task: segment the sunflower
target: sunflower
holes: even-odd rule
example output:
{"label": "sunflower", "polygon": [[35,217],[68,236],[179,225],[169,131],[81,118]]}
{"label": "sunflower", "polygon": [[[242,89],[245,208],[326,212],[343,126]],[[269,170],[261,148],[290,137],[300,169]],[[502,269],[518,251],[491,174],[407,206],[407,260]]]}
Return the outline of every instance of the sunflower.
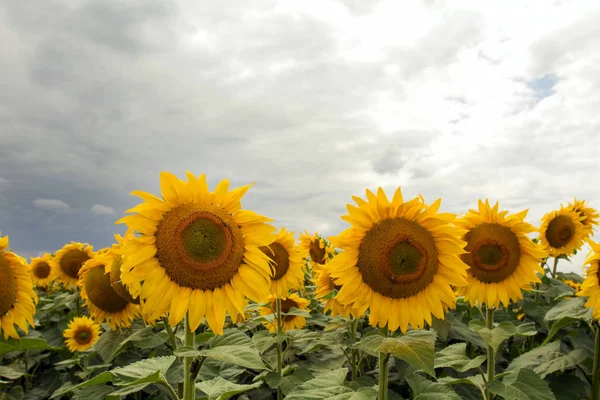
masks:
{"label": "sunflower", "polygon": [[163,199],[141,191],[131,192],[145,201],[127,212],[136,213],[124,217],[116,223],[124,223],[140,235],[122,243],[121,252],[124,256],[121,277],[122,282],[128,286],[142,281],[140,298],[149,319],[157,319],[169,311],[169,323],[174,326],[188,313],[191,331],[195,331],[205,316],[209,326],[215,333],[222,334],[226,312],[234,318],[238,313],[244,313],[245,297],[257,302],[263,301],[268,294],[271,284],[272,271],[269,257],[259,249],[274,242],[273,227],[264,223],[272,220],[248,210],[241,210],[240,200],[252,185],[245,186],[229,191],[229,182],[223,179],[211,193],[208,189],[205,174],[197,178],[191,173],[187,173],[188,183],[167,172],[161,172],[160,180]]}
{"label": "sunflower", "polygon": [[[334,298],[326,299],[324,311],[326,312],[331,311],[331,316],[333,317],[337,316],[348,317],[351,315],[355,318],[359,318],[365,312],[368,305],[365,305],[361,308],[357,308],[350,305],[344,305],[340,303]],[[326,265],[321,268],[317,278],[315,280],[316,289],[314,294],[316,298],[321,298],[327,296],[331,291],[340,289],[331,278],[328,271],[328,266]]]}
{"label": "sunflower", "polygon": [[584,263],[585,273],[585,278],[581,286],[580,291],[576,293],[576,296],[585,297],[589,297],[584,307],[592,308],[593,318],[600,321],[600,270],[599,266],[600,260],[600,244],[590,239],[587,241],[591,248]]}
{"label": "sunflower", "polygon": [[290,290],[298,289],[303,286],[304,273],[303,272],[303,255],[300,251],[299,247],[295,246],[294,232],[287,232],[284,226],[277,234],[275,239],[269,246],[261,247],[260,250],[273,260],[274,276],[272,277],[270,293],[280,298],[287,297]]}
{"label": "sunflower", "polygon": [[300,240],[299,247],[303,254],[309,254],[309,265],[312,269],[316,268],[317,269],[329,261],[330,255],[333,251],[327,240],[317,233],[310,235],[306,230],[300,235],[299,242]]}
{"label": "sunflower", "polygon": [[541,282],[535,272],[544,273],[540,265],[541,259],[547,256],[541,246],[530,239],[527,235],[537,231],[535,227],[523,221],[527,214],[527,209],[517,214],[508,215],[508,211],[498,211],[498,202],[492,208],[487,198],[485,202],[478,200],[478,210],[471,210],[455,222],[456,226],[468,230],[463,239],[468,243],[465,249],[468,253],[460,257],[471,267],[467,274],[467,285],[458,288],[458,293],[473,305],[486,303],[488,307],[497,307],[501,303],[506,307],[510,301],[514,302],[523,298],[521,290],[530,288],[531,283]]}
{"label": "sunflower", "polygon": [[91,245],[84,243],[72,242],[66,245],[56,253],[55,257],[51,260],[54,265],[53,268],[53,275],[52,280],[57,280],[63,283],[64,288],[69,288],[76,285],[79,278],[78,273],[81,268],[86,261],[92,258],[93,254],[93,248]]}
{"label": "sunflower", "polygon": [[130,327],[132,320],[140,314],[139,306],[135,304],[133,298],[125,296],[125,293],[120,293],[113,287],[111,277],[115,256],[112,252],[104,252],[102,253],[96,253],[93,258],[85,262],[79,273],[78,287],[80,288],[80,294],[91,316],[95,321],[102,322],[106,321],[109,326],[113,329]]}
{"label": "sunflower", "polygon": [[38,300],[37,296],[34,291],[32,282],[27,263],[23,258],[13,253],[6,250],[9,243],[9,236],[0,237],[0,331],[3,331],[4,339],[11,337],[19,340],[19,335],[15,329],[15,325],[22,329],[27,335],[28,331],[28,324],[33,327],[34,323],[35,305]]}
{"label": "sunflower", "polygon": [[572,280],[565,280],[562,282],[576,291],[574,292],[579,292],[581,289],[581,284],[576,282]]}
{"label": "sunflower", "polygon": [[582,224],[586,233],[586,238],[592,235],[593,233],[594,226],[598,225],[600,216],[596,209],[588,206],[587,201],[583,200],[577,200],[575,197],[573,203],[568,202],[568,208],[569,208],[579,215]]}
{"label": "sunflower", "polygon": [[37,257],[31,258],[30,267],[30,272],[33,284],[38,287],[43,288],[47,288],[52,281],[51,278],[54,274],[53,273],[53,264],[51,260],[52,256],[47,253],[41,257]]}
{"label": "sunflower", "polygon": [[352,225],[339,235],[330,239],[334,246],[343,250],[328,263],[328,272],[340,289],[335,298],[342,304],[362,308],[368,306],[370,310],[370,322],[372,326],[388,327],[392,332],[400,328],[404,333],[410,325],[416,328],[424,327],[424,322],[432,324],[432,314],[439,319],[444,319],[444,307],[455,308],[455,297],[452,287],[466,284],[466,265],[459,257],[465,244],[460,238],[464,231],[451,225],[456,215],[437,212],[441,203],[440,198],[427,208],[419,197],[407,202],[403,201],[401,189],[397,188],[391,203],[381,187],[376,194],[366,190],[367,201],[357,197],[353,197],[358,206],[347,205],[348,214],[341,218]]}
{"label": "sunflower", "polygon": [[[296,308],[300,310],[308,310],[308,306],[310,302],[306,299],[302,298],[295,294],[290,294],[289,296],[281,299],[281,309],[282,313],[288,313],[292,308]],[[282,331],[297,329],[302,329],[306,324],[306,318],[301,316],[293,315],[284,315],[282,319],[283,324]],[[274,310],[276,310],[276,296],[270,295],[267,300],[270,304],[270,306],[260,308],[259,313],[263,316],[274,314]],[[276,333],[277,330],[276,325],[276,319],[272,322],[265,321],[263,324],[271,333]]]}
{"label": "sunflower", "polygon": [[63,334],[67,348],[72,352],[79,351],[85,351],[94,345],[100,336],[100,327],[98,323],[86,316],[81,317],[76,317],[69,323],[67,328],[63,333]]}
{"label": "sunflower", "polygon": [[585,229],[581,221],[584,218],[570,208],[562,207],[559,210],[553,211],[543,216],[541,225],[539,231],[540,233],[539,240],[549,255],[555,257],[562,255],[570,256],[572,254],[583,245],[586,235]]}

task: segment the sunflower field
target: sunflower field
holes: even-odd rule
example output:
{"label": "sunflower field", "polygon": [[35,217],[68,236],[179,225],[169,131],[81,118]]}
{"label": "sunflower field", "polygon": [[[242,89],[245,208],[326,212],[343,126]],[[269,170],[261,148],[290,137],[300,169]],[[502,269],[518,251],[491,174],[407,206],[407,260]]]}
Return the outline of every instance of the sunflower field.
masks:
{"label": "sunflower field", "polygon": [[[600,216],[586,201],[576,200],[547,213],[537,227],[525,222],[527,211],[508,212],[487,199],[474,200],[474,208],[458,215],[440,212],[441,199],[429,202],[421,196],[405,200],[400,187],[392,194],[367,190],[364,197],[354,196],[343,217],[348,229],[328,238],[305,231],[297,237],[271,219],[242,207],[241,201],[252,185],[232,189],[224,179],[211,192],[204,177],[187,172],[186,181],[164,171],[160,176],[161,196],[133,190],[141,202],[115,223],[127,227],[110,248],[95,249],[87,243],[71,242],[54,253],[27,260],[10,250],[8,232],[0,240],[0,399],[268,399],[315,400],[419,399],[600,400],[600,246],[591,239]],[[561,266],[586,245],[591,248],[580,274],[561,272]]]}

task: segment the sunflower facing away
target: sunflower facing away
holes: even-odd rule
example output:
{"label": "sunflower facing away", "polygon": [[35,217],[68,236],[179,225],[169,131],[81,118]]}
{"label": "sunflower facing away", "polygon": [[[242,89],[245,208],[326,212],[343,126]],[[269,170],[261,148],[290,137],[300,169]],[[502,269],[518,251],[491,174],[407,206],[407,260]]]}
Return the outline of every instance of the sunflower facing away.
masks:
{"label": "sunflower facing away", "polygon": [[67,328],[63,333],[63,334],[67,348],[72,352],[79,351],[85,351],[94,345],[100,336],[100,327],[98,323],[86,316],[81,317],[76,317],[69,323]]}
{"label": "sunflower facing away", "polygon": [[280,298],[287,297],[290,290],[298,289],[303,286],[304,272],[303,274],[304,256],[300,251],[299,247],[295,246],[294,233],[286,231],[286,228],[281,228],[277,235],[275,241],[268,246],[262,247],[259,249],[273,260],[272,264],[275,272],[272,278],[270,293]]}
{"label": "sunflower facing away", "polygon": [[38,300],[37,296],[34,291],[32,282],[27,263],[23,258],[13,253],[6,250],[9,243],[9,237],[0,237],[0,329],[3,333],[4,339],[11,337],[19,340],[19,335],[15,329],[15,325],[22,329],[27,335],[28,331],[28,324],[33,327],[34,323],[35,305]]}
{"label": "sunflower facing away", "polygon": [[593,208],[588,206],[587,201],[583,200],[577,200],[575,197],[573,203],[568,202],[568,207],[580,216],[580,220],[583,226],[586,233],[586,238],[592,235],[594,227],[598,225],[599,221],[600,215],[597,210]]}
{"label": "sunflower facing away", "polygon": [[81,268],[86,261],[92,258],[93,254],[93,247],[88,244],[75,242],[71,242],[58,251],[56,253],[55,257],[51,260],[54,265],[53,268],[53,275],[52,280],[57,280],[63,283],[65,288],[70,288],[76,285],[79,278],[78,273]]}
{"label": "sunflower facing away", "polygon": [[299,247],[303,254],[307,254],[310,257],[309,264],[311,268],[318,268],[329,260],[329,256],[332,251],[326,240],[317,233],[310,235],[306,230],[300,235],[299,242],[300,240]]}
{"label": "sunflower facing away", "polygon": [[584,264],[587,266],[585,273],[586,277],[581,286],[581,290],[575,295],[583,297],[589,297],[584,307],[592,308],[593,316],[595,320],[600,320],[600,270],[599,266],[600,260],[600,244],[588,239],[591,250],[588,254]]}
{"label": "sunflower facing away", "polygon": [[487,198],[485,202],[478,200],[478,210],[471,210],[461,218],[456,221],[455,225],[468,231],[463,238],[467,243],[465,250],[469,252],[460,256],[471,268],[467,272],[467,285],[457,288],[458,293],[473,305],[480,305],[485,304],[489,307],[498,307],[501,302],[506,308],[511,300],[515,302],[523,298],[521,290],[530,288],[532,283],[541,282],[535,272],[544,273],[540,265],[541,259],[547,256],[541,245],[534,243],[526,234],[538,231],[531,224],[524,222],[528,210],[516,214],[508,215],[508,211],[498,211],[498,202],[492,208]]}
{"label": "sunflower facing away", "polygon": [[265,222],[273,221],[248,210],[241,210],[240,200],[252,185],[245,186],[229,191],[229,181],[223,179],[216,187],[214,193],[208,190],[205,175],[195,176],[188,171],[186,183],[167,171],[160,174],[162,199],[145,192],[133,191],[145,201],[127,212],[135,213],[124,217],[116,223],[124,223],[139,235],[122,243],[121,252],[124,256],[120,279],[128,286],[142,281],[140,294],[143,311],[150,320],[160,318],[164,313],[169,312],[169,323],[174,326],[188,313],[191,331],[195,331],[204,318],[214,333],[222,334],[226,311],[232,318],[244,313],[245,297],[257,302],[263,301],[269,293],[272,271],[268,257],[259,249],[274,242],[273,228]]}
{"label": "sunflower facing away", "polygon": [[38,287],[43,288],[48,287],[51,282],[52,282],[53,270],[52,256],[47,253],[41,257],[37,257],[31,258],[30,267],[30,272],[33,284]]}
{"label": "sunflower facing away", "polygon": [[[324,311],[325,313],[331,310],[331,316],[333,317],[337,316],[348,317],[351,315],[355,318],[359,318],[366,310],[368,304],[364,305],[361,309],[355,307],[351,305],[344,305],[334,298],[326,299]],[[334,289],[339,291],[340,286],[337,286],[330,276],[328,270],[328,265],[326,265],[321,268],[319,273],[314,282],[316,286],[315,295],[316,298],[321,298],[328,295]]]}
{"label": "sunflower facing away", "polygon": [[85,262],[79,273],[78,287],[80,288],[80,294],[84,301],[85,306],[88,308],[90,316],[96,321],[100,322],[105,322],[113,329],[130,327],[134,318],[140,314],[139,305],[135,304],[131,296],[127,297],[122,292],[121,296],[114,288],[111,281],[112,267],[116,255],[111,252],[105,252],[101,253],[96,253],[93,258]]}
{"label": "sunflower facing away", "polygon": [[[296,308],[300,310],[308,310],[309,300],[302,298],[295,294],[291,294],[285,298],[281,299],[281,309],[282,313],[288,313],[292,308]],[[288,330],[301,329],[306,325],[306,317],[295,315],[284,315],[282,319],[283,321],[282,331],[284,332]],[[276,309],[276,300],[275,296],[269,295],[268,302],[270,303],[270,307],[261,307],[259,311],[261,315],[265,316],[268,315],[273,314]],[[263,321],[263,325],[272,333],[276,333],[277,330],[276,325],[277,321],[275,320],[272,322]]]}
{"label": "sunflower facing away", "polygon": [[584,218],[570,208],[562,207],[559,210],[553,211],[543,216],[541,225],[539,231],[540,233],[539,240],[549,255],[555,257],[562,255],[570,256],[572,254],[582,246],[586,237],[586,232],[581,220]]}
{"label": "sunflower facing away", "polygon": [[437,212],[441,203],[441,198],[427,208],[419,197],[405,203],[399,187],[390,202],[381,187],[376,194],[366,190],[367,201],[357,197],[353,197],[358,206],[347,205],[348,214],[341,218],[352,225],[338,236],[329,238],[333,245],[344,250],[328,263],[328,270],[336,285],[341,286],[336,298],[343,305],[353,304],[357,308],[368,306],[370,310],[370,322],[372,326],[388,327],[392,332],[400,328],[404,333],[410,324],[413,328],[423,327],[425,322],[432,324],[432,315],[443,320],[445,307],[455,308],[455,297],[452,287],[466,284],[466,265],[458,256],[463,253],[464,242],[460,239],[464,231],[451,225],[456,215]]}

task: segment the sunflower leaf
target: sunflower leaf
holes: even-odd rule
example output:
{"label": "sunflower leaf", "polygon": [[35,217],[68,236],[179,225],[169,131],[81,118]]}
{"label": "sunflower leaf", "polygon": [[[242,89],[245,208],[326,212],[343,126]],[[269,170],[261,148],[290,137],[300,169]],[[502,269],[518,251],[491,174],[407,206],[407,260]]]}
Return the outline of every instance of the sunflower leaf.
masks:
{"label": "sunflower leaf", "polygon": [[260,387],[263,382],[258,382],[251,384],[237,384],[226,380],[220,377],[217,377],[211,380],[196,383],[196,388],[202,391],[208,396],[208,400],[226,400],[238,394]]}
{"label": "sunflower leaf", "polygon": [[79,384],[75,385],[64,385],[57,389],[52,395],[49,399],[59,398],[67,393],[75,390],[93,386],[102,384],[112,382],[112,374],[107,371],[101,373],[93,378]]}
{"label": "sunflower leaf", "polygon": [[471,369],[476,368],[486,361],[486,357],[482,355],[471,359],[466,355],[466,343],[456,343],[445,348],[436,354],[435,363],[435,368],[448,367],[460,372],[465,372]]}
{"label": "sunflower leaf", "polygon": [[228,363],[248,368],[260,370],[267,368],[262,361],[258,352],[250,341],[250,346],[244,345],[232,345],[220,346],[206,350],[201,351],[201,355],[207,357],[216,359]]}
{"label": "sunflower leaf", "polygon": [[164,357],[156,357],[135,362],[124,367],[114,368],[110,372],[118,381],[114,384],[120,386],[138,384],[148,382],[156,382],[162,377],[166,376],[168,370],[175,360],[177,356],[168,356]]}
{"label": "sunflower leaf", "polygon": [[384,353],[390,354],[405,361],[415,367],[422,370],[435,378],[434,363],[434,355],[435,353],[434,346],[437,334],[433,331],[417,330],[411,330],[399,337],[385,337],[378,333],[368,334],[363,337],[360,342],[360,347],[371,354]]}
{"label": "sunflower leaf", "polygon": [[543,379],[548,375],[558,371],[564,371],[577,365],[586,360],[587,356],[583,350],[573,350],[566,354],[562,353],[560,349],[561,344],[560,339],[551,343],[539,347],[529,351],[511,361],[505,372],[513,377],[507,376],[504,381],[512,379],[522,369],[531,369]]}
{"label": "sunflower leaf", "polygon": [[0,356],[9,352],[15,351],[36,350],[61,350],[61,347],[50,346],[44,339],[40,338],[31,338],[25,337],[17,340],[10,338],[6,341],[0,341]]}
{"label": "sunflower leaf", "polygon": [[223,336],[214,336],[210,344],[210,349],[212,349],[221,346],[228,346],[232,345],[237,346],[248,346],[253,347],[252,339],[247,335],[243,332],[236,329],[229,329],[225,331]]}
{"label": "sunflower leaf", "polygon": [[1,366],[0,364],[0,377],[10,379],[16,379],[26,374],[24,372],[16,370],[16,369],[6,366]]}
{"label": "sunflower leaf", "polygon": [[533,371],[529,369],[521,369],[515,381],[510,383],[495,381],[488,383],[485,387],[492,393],[500,396],[506,400],[554,400],[555,398],[547,383]]}
{"label": "sunflower leaf", "polygon": [[503,321],[491,330],[487,328],[484,322],[480,320],[471,320],[469,324],[469,328],[478,333],[486,342],[490,346],[496,351],[502,343],[505,340],[513,336],[532,336],[538,333],[535,323],[526,323],[515,326],[511,321]]}
{"label": "sunflower leaf", "polygon": [[592,309],[584,307],[586,300],[580,297],[575,297],[558,303],[546,313],[545,318],[546,321],[555,321],[567,317],[590,321],[592,320]]}
{"label": "sunflower leaf", "polygon": [[102,334],[92,348],[101,356],[102,360],[106,363],[110,363],[125,347],[125,346],[122,342],[127,339],[127,335],[123,332],[117,331],[107,331]]}
{"label": "sunflower leaf", "polygon": [[304,383],[299,386],[286,396],[286,399],[293,400],[311,400],[336,398],[336,396],[349,393],[354,393],[353,389],[343,386],[348,371],[347,368],[340,368],[335,370],[323,373],[316,377]]}
{"label": "sunflower leaf", "polygon": [[422,376],[415,374],[405,377],[413,393],[413,399],[417,400],[460,400],[460,396],[457,395],[452,388],[444,384],[430,381]]}
{"label": "sunflower leaf", "polygon": [[551,328],[548,334],[548,335],[542,344],[543,345],[547,344],[558,332],[560,329],[569,325],[576,323],[580,321],[581,320],[577,318],[567,317],[563,317],[552,324]]}

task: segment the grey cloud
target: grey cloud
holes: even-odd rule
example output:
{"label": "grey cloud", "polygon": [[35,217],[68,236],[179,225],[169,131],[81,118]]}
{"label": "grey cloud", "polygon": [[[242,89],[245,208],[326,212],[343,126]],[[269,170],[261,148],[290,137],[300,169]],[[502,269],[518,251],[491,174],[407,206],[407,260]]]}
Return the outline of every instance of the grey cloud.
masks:
{"label": "grey cloud", "polygon": [[68,204],[63,201],[59,199],[53,199],[37,198],[33,200],[32,204],[36,207],[44,209],[64,212],[68,212],[72,209]]}
{"label": "grey cloud", "polygon": [[90,209],[91,212],[98,215],[111,215],[115,214],[115,210],[113,208],[100,204],[94,204]]}

